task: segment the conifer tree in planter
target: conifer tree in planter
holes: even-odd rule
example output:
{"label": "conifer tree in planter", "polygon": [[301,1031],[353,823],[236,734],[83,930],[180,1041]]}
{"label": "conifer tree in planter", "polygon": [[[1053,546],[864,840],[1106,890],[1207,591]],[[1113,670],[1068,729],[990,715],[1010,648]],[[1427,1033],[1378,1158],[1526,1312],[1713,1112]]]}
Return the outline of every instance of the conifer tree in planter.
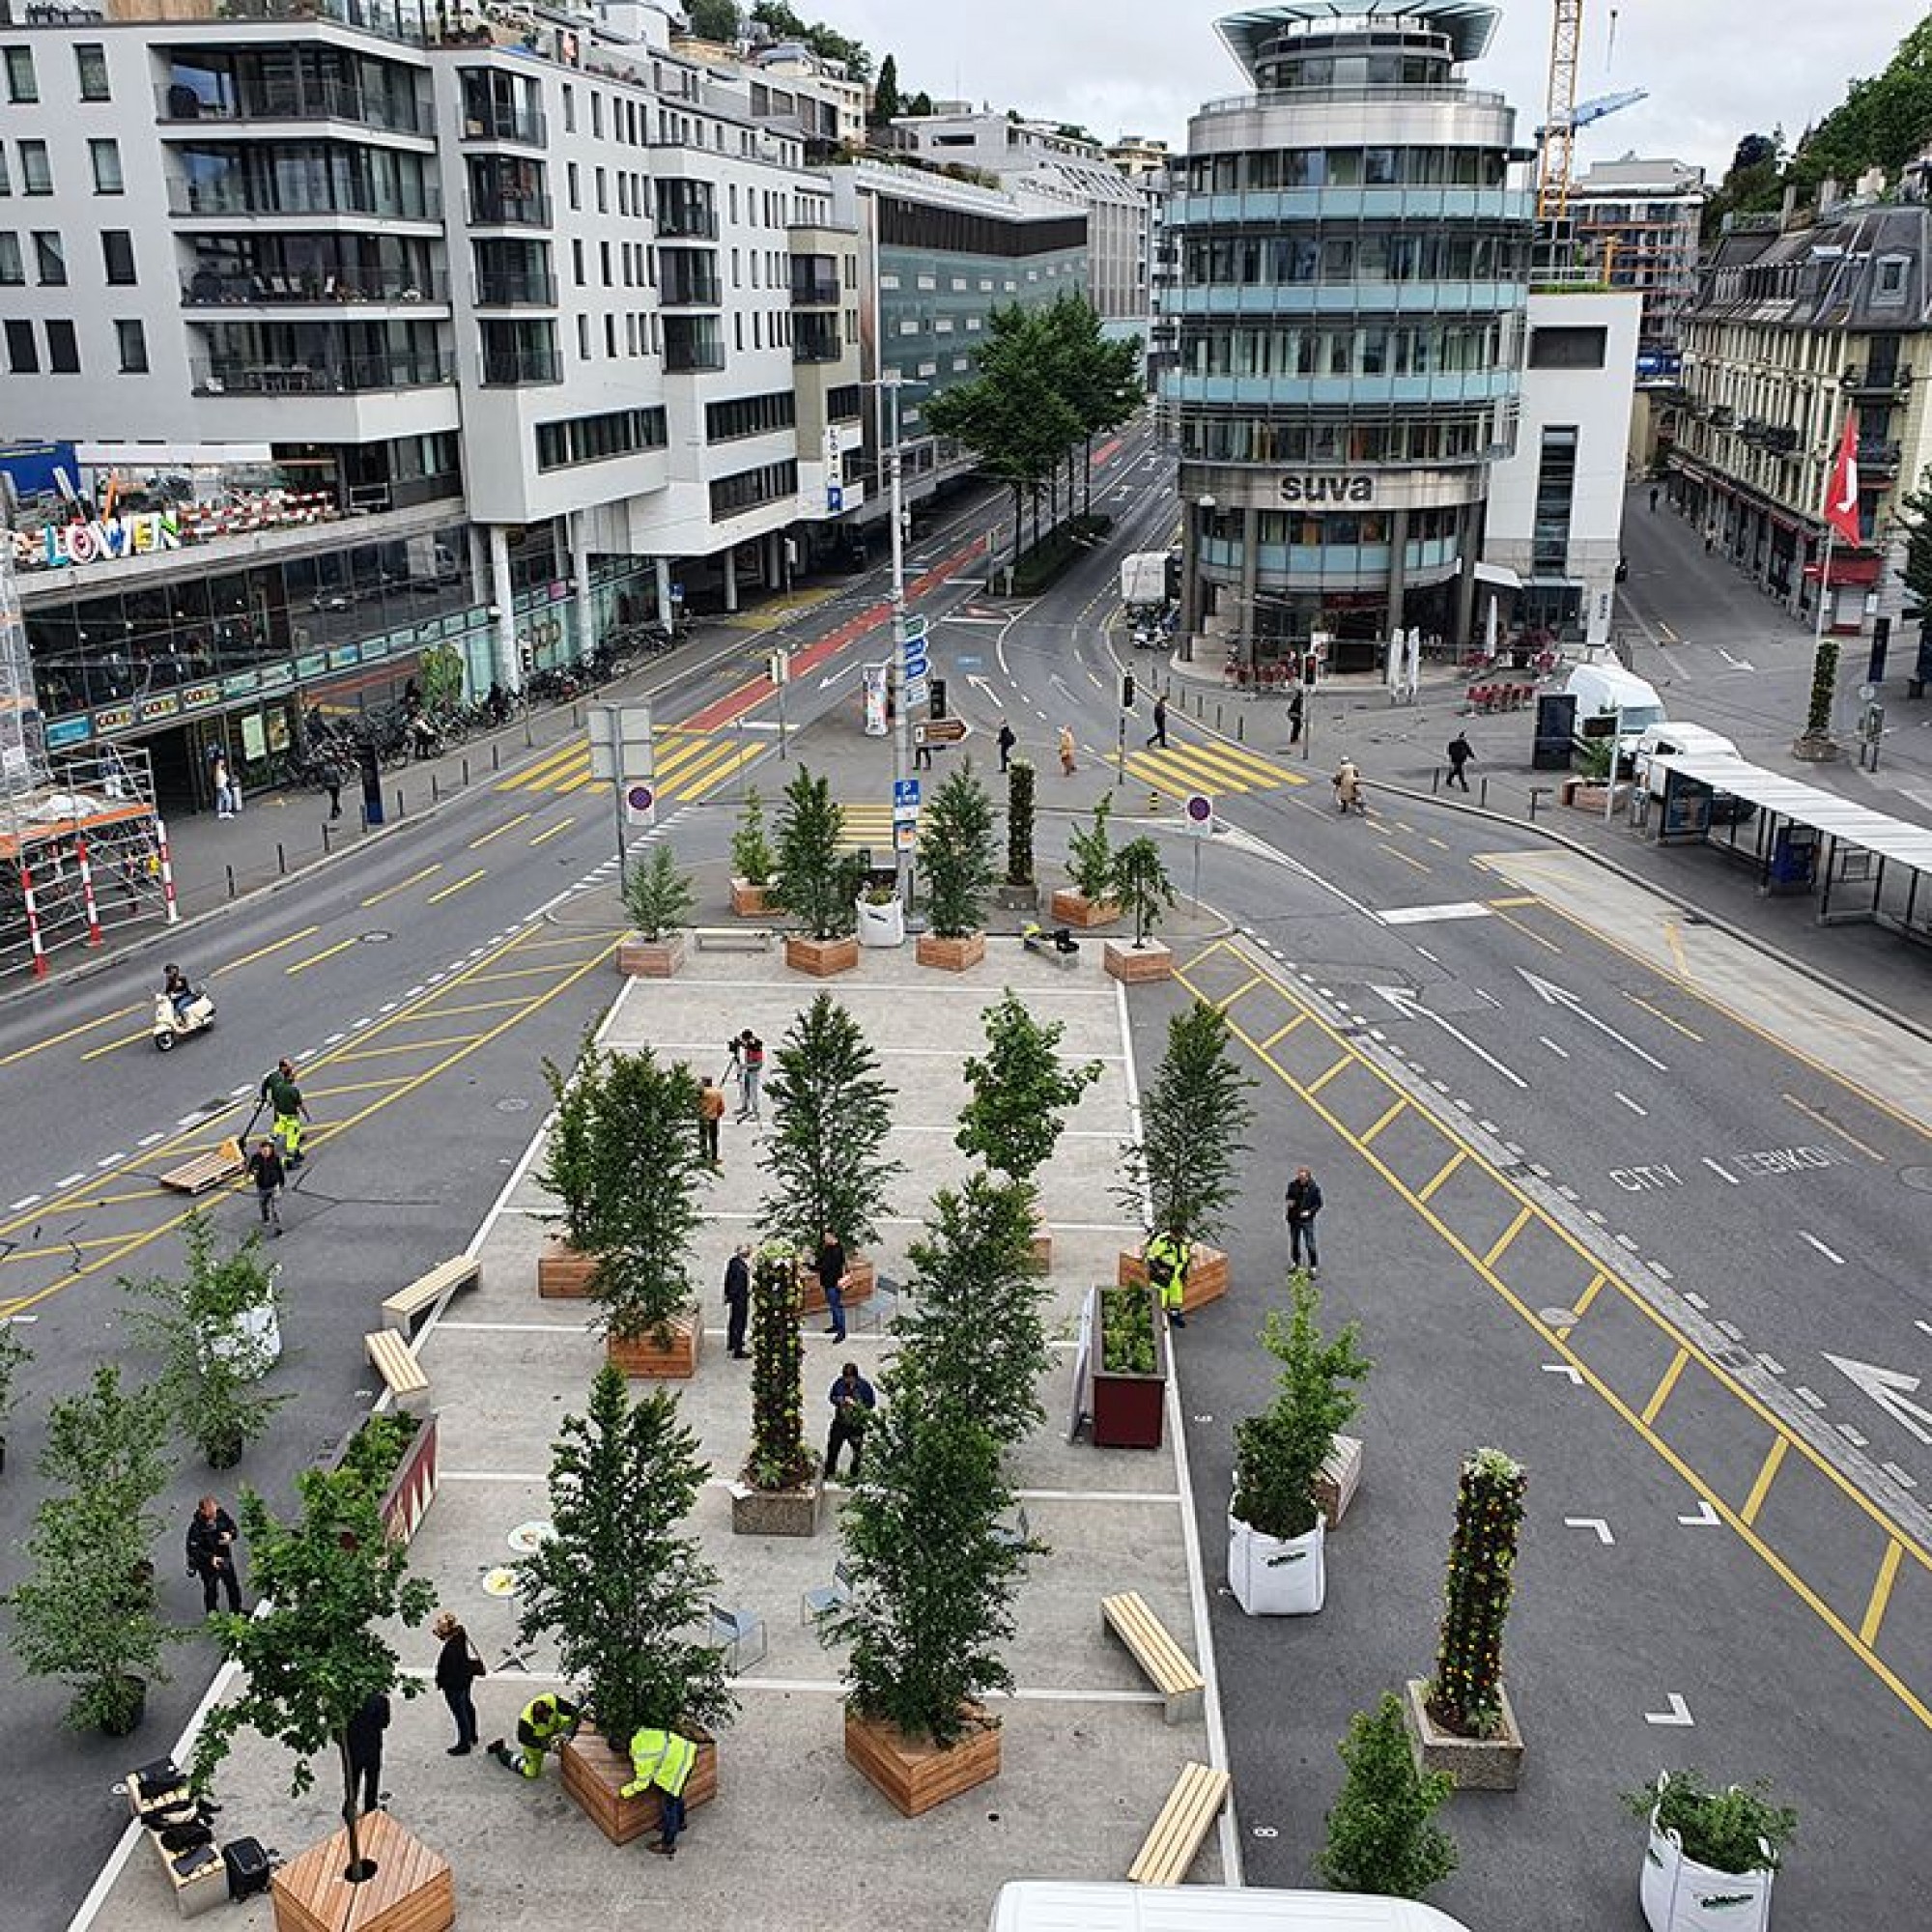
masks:
{"label": "conifer tree in planter", "polygon": [[1466,1457],[1461,1471],[1455,1529],[1450,1551],[1435,1672],[1433,1681],[1409,1680],[1405,1712],[1425,1768],[1447,1772],[1462,1788],[1515,1790],[1524,1747],[1503,1683],[1502,1637],[1513,1592],[1514,1568],[1526,1479],[1523,1467],[1498,1449],[1483,1448]]}
{"label": "conifer tree in planter", "polygon": [[997,847],[992,802],[969,759],[950,773],[937,789],[925,812],[920,858],[925,880],[930,930],[919,936],[916,951],[918,963],[960,972],[983,959],[985,945],[982,923],[985,903],[994,880]]}
{"label": "conifer tree in planter", "polygon": [[672,976],[683,962],[685,944],[682,928],[688,923],[696,899],[691,877],[680,868],[668,845],[660,843],[652,847],[645,859],[627,867],[623,895],[626,915],[636,929],[636,938],[628,938],[619,946],[618,970],[631,977],[663,978]]}
{"label": "conifer tree in planter", "polygon": [[[1103,1065],[1095,1059],[1077,1065],[1063,1063],[1058,1048],[1065,1029],[1061,1022],[1042,1023],[1010,989],[980,1015],[988,1045],[985,1055],[967,1057],[962,1069],[970,1091],[954,1142],[962,1151],[1027,1189],[1037,1204],[1034,1177],[1051,1156],[1065,1128],[1064,1115],[1100,1076]],[[1041,1227],[1034,1236],[1034,1259],[1043,1268],[1051,1265],[1051,1236]]]}
{"label": "conifer tree in planter", "polygon": [[768,893],[776,864],[766,831],[763,801],[755,786],[744,794],[739,822],[731,837],[731,911],[739,917],[766,917],[773,909]]}
{"label": "conifer tree in planter", "polygon": [[0,1471],[5,1469],[6,1425],[18,1398],[17,1376],[32,1358],[32,1350],[18,1338],[13,1321],[0,1321]]}
{"label": "conifer tree in planter", "polygon": [[804,1351],[799,1323],[801,1298],[796,1250],[786,1241],[764,1242],[753,1257],[751,1312],[753,1423],[752,1450],[732,1495],[732,1528],[736,1533],[801,1536],[816,1533],[823,1488],[817,1477],[817,1461],[804,1438],[803,1408]]}
{"label": "conifer tree in planter", "polygon": [[1121,907],[1113,889],[1114,851],[1109,827],[1112,799],[1104,793],[1096,804],[1090,828],[1075,827],[1069,835],[1068,870],[1072,883],[1070,890],[1056,890],[1051,898],[1051,917],[1061,924],[1092,927],[1110,923],[1121,916]]}
{"label": "conifer tree in planter", "polygon": [[1373,1367],[1359,1350],[1357,1326],[1350,1322],[1329,1341],[1319,1330],[1320,1293],[1304,1270],[1292,1276],[1293,1312],[1286,1318],[1276,1309],[1266,1315],[1263,1344],[1280,1365],[1275,1397],[1267,1408],[1236,1424],[1235,1488],[1229,1514],[1228,1577],[1233,1594],[1248,1615],[1314,1613],[1325,1598],[1324,1517],[1317,1497],[1317,1483],[1340,1429],[1357,1409],[1359,1399],[1353,1387]]}
{"label": "conifer tree in planter", "polygon": [[148,1682],[168,1682],[162,1662],[166,1646],[185,1634],[161,1622],[151,1553],[162,1527],[155,1507],[171,1472],[161,1452],[169,1424],[166,1399],[155,1388],[123,1389],[118,1367],[101,1364],[85,1391],[52,1402],[38,1470],[53,1487],[39,1506],[25,1547],[27,1574],[6,1600],[13,1612],[12,1645],[27,1675],[57,1677],[72,1693],[66,1719],[72,1728],[128,1736],[143,1719]]}
{"label": "conifer tree in planter", "polygon": [[549,1488],[553,1535],[519,1564],[519,1632],[525,1644],[546,1634],[555,1641],[562,1674],[584,1691],[597,1734],[583,1730],[563,1751],[564,1785],[613,1842],[624,1843],[657,1825],[656,1795],[619,1796],[632,1775],[628,1749],[633,1733],[645,1725],[680,1731],[701,1747],[684,1797],[694,1806],[717,1793],[716,1749],[708,1729],[729,1717],[735,1703],[725,1684],[723,1653],[699,1638],[716,1577],[686,1523],[708,1470],[670,1393],[658,1389],[631,1402],[622,1374],[608,1363],[592,1384],[585,1414],[565,1417],[554,1447]]}
{"label": "conifer tree in planter", "polygon": [[1662,1772],[1654,1785],[1623,1795],[1624,1805],[1648,1826],[1649,1842],[1640,1883],[1640,1901],[1649,1932],[1695,1932],[1718,1921],[1744,1932],[1766,1932],[1770,1919],[1774,1878],[1798,1827],[1796,1811],[1774,1802],[1768,1781],[1715,1790],[1697,1770]]}
{"label": "conifer tree in planter", "polygon": [[1370,1711],[1355,1714],[1338,1749],[1347,1769],[1342,1788],[1327,1817],[1327,1843],[1315,1861],[1323,1881],[1335,1890],[1414,1899],[1454,1871],[1459,1861],[1455,1841],[1432,1818],[1453,1792],[1453,1780],[1444,1774],[1424,1772],[1417,1766],[1405,1724],[1401,1700],[1390,1691]]}
{"label": "conifer tree in planter", "polygon": [[996,902],[1005,909],[1033,911],[1038,905],[1038,890],[1036,873],[1035,847],[1037,771],[1031,760],[1013,756],[1008,765],[1007,845],[1006,878],[995,888]]}
{"label": "conifer tree in planter", "polygon": [[608,1060],[587,1037],[574,1071],[567,1075],[547,1058],[542,1067],[554,1103],[538,1180],[560,1203],[560,1233],[550,1236],[538,1263],[538,1291],[542,1298],[579,1298],[588,1296],[596,1266],[594,1258],[603,1148],[598,1123]]}
{"label": "conifer tree in planter", "polygon": [[829,781],[802,767],[785,787],[778,827],[778,878],[767,891],[770,902],[803,922],[806,932],[785,939],[785,964],[819,978],[850,969],[857,965],[858,948],[856,937],[858,871],[857,858],[840,852],[844,829],[843,811],[831,797]]}
{"label": "conifer tree in planter", "polygon": [[1141,835],[1119,849],[1112,861],[1112,891],[1132,917],[1134,935],[1131,947],[1110,938],[1105,945],[1103,958],[1107,972],[1124,982],[1172,978],[1173,964],[1170,949],[1151,937],[1164,912],[1173,908],[1175,894],[1155,840]]}
{"label": "conifer tree in planter", "polygon": [[436,1598],[428,1580],[409,1577],[405,1546],[387,1537],[367,1484],[353,1471],[309,1469],[297,1476],[300,1518],[284,1522],[251,1491],[243,1490],[238,1510],[259,1600],[254,1616],[221,1613],[212,1619],[226,1656],[242,1669],[237,1696],[212,1710],[196,1741],[192,1774],[198,1789],[208,1789],[237,1732],[246,1727],[296,1754],[290,1792],[298,1797],[314,1783],[310,1758],[332,1749],[343,1776],[343,1830],[286,1866],[276,1885],[297,1889],[316,1923],[348,1924],[355,1911],[355,1888],[377,1875],[378,1860],[369,1855],[372,1837],[381,1844],[383,1862],[406,1858],[419,1869],[414,1922],[448,1924],[454,1916],[450,1867],[384,1815],[380,1826],[359,1815],[346,1734],[352,1721],[370,1696],[419,1695],[422,1682],[405,1676],[384,1627],[395,1621],[413,1628],[427,1617]]}
{"label": "conifer tree in planter", "polygon": [[[764,1159],[774,1184],[761,1205],[761,1220],[774,1236],[790,1241],[808,1263],[827,1231],[838,1236],[846,1251],[851,1276],[846,1300],[863,1299],[872,1292],[872,1269],[856,1252],[877,1235],[877,1217],[887,1209],[894,1184],[903,1172],[902,1164],[885,1156],[894,1090],[880,1077],[878,1059],[850,1011],[822,992],[796,1020],[775,1051],[765,1086],[773,1113]],[[825,1305],[815,1276],[807,1279],[802,1306],[807,1314]]]}
{"label": "conifer tree in planter", "polygon": [[[1123,1150],[1127,1179],[1116,1195],[1131,1214],[1148,1214],[1150,1231],[1171,1233],[1192,1250],[1182,1310],[1189,1311],[1228,1292],[1227,1255],[1211,1245],[1236,1197],[1239,1166],[1252,1109],[1245,1094],[1255,1083],[1232,1062],[1227,1021],[1218,1009],[1199,1002],[1170,1019],[1166,1053],[1141,1105],[1141,1138]],[[1148,1279],[1141,1255],[1122,1252],[1117,1278],[1123,1286]]]}

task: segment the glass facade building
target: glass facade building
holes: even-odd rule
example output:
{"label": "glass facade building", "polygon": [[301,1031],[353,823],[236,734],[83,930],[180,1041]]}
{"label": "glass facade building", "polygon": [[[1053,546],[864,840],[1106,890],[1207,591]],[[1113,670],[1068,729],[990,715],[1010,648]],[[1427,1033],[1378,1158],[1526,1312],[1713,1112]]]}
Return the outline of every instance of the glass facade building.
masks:
{"label": "glass facade building", "polygon": [[1466,635],[1489,466],[1514,446],[1533,227],[1530,194],[1509,185],[1515,116],[1501,97],[1467,88],[1460,70],[1487,50],[1500,10],[1483,0],[1292,0],[1220,20],[1217,28],[1255,92],[1206,105],[1193,119],[1166,214],[1175,262],[1176,361],[1162,375],[1162,399],[1180,452],[1184,624],[1244,665],[1286,656],[1324,632],[1336,665],[1372,661],[1375,640],[1407,625],[1448,636]]}

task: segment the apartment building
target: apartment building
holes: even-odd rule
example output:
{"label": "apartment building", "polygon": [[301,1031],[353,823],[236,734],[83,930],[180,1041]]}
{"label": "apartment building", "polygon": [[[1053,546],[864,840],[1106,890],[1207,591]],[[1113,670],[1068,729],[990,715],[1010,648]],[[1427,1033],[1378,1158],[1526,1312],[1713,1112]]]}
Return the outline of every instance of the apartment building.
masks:
{"label": "apartment building", "polygon": [[1703,208],[1709,192],[1701,167],[1668,158],[1642,158],[1628,154],[1619,160],[1594,163],[1571,187],[1568,213],[1582,261],[1614,289],[1638,291],[1643,298],[1638,355],[1652,372],[1674,375],[1662,365],[1680,350],[1686,319],[1696,293]]}

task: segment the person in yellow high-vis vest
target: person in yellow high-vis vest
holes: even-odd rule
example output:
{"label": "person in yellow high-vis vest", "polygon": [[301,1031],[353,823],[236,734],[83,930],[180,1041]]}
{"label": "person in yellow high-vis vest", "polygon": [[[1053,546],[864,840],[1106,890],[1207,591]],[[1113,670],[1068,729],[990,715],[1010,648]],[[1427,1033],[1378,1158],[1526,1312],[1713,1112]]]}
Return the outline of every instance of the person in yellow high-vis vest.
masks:
{"label": "person in yellow high-vis vest", "polygon": [[1150,1283],[1159,1291],[1162,1306],[1172,1325],[1179,1327],[1186,1325],[1182,1309],[1187,1272],[1191,1260],[1191,1246],[1174,1233],[1162,1230],[1152,1234],[1143,1250]]}
{"label": "person in yellow high-vis vest", "polygon": [[521,1755],[513,1756],[505,1741],[499,1737],[487,1747],[487,1751],[506,1767],[528,1780],[540,1777],[546,1756],[573,1737],[582,1718],[581,1708],[571,1700],[553,1693],[541,1693],[526,1705],[516,1725],[516,1737]]}
{"label": "person in yellow high-vis vest", "polygon": [[620,1797],[634,1797],[655,1787],[659,1795],[661,1837],[648,1848],[654,1853],[674,1856],[677,1838],[684,1826],[686,1809],[683,1794],[697,1756],[697,1745],[676,1732],[646,1725],[635,1732],[629,1746],[634,1774],[633,1780],[620,1789]]}

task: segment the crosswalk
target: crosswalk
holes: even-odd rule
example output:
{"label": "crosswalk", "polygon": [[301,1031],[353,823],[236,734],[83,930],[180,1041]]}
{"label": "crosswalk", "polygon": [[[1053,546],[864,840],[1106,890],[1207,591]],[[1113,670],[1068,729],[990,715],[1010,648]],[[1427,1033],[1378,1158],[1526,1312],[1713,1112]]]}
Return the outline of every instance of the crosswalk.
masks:
{"label": "crosswalk", "polygon": [[[1183,742],[1172,735],[1167,750],[1129,747],[1123,766],[1127,778],[1177,799],[1199,791],[1213,796],[1296,786],[1309,782],[1307,776],[1243,748],[1222,742]],[[1118,767],[1122,763],[1118,753],[1108,754],[1107,764]]]}
{"label": "crosswalk", "polygon": [[[655,734],[657,794],[661,803],[693,802],[703,798],[730,781],[770,749],[766,743],[735,733],[687,732],[668,728]],[[559,794],[581,791],[598,782],[590,774],[588,741],[577,739],[519,773],[498,782],[499,791]]]}
{"label": "crosswalk", "polygon": [[884,863],[889,863],[893,847],[892,810],[890,804],[867,804],[840,803],[843,824],[840,850],[848,852],[868,849]]}

